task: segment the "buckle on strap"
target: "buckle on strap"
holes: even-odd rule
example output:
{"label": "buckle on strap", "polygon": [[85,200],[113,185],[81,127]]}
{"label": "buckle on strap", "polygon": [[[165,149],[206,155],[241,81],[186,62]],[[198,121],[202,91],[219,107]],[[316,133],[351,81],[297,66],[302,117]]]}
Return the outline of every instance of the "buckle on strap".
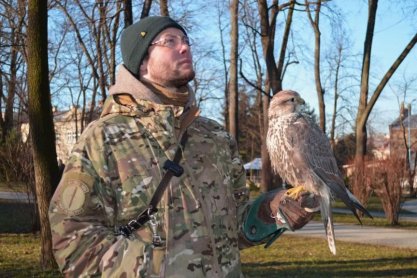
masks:
{"label": "buckle on strap", "polygon": [[121,225],[116,233],[118,235],[123,235],[124,237],[128,237],[136,230],[140,228],[146,224],[150,219],[152,219],[154,213],[157,212],[157,208],[150,207],[146,209],[137,217],[139,218],[131,220],[125,225]]}
{"label": "buckle on strap", "polygon": [[183,174],[184,170],[182,166],[178,164],[173,161],[169,160],[167,160],[164,162],[163,169],[164,169],[171,172],[174,176],[179,177]]}
{"label": "buckle on strap", "polygon": [[158,233],[158,226],[160,225],[159,220],[158,222],[155,216],[156,215],[151,214],[150,216],[150,220],[149,221],[152,233],[152,243],[154,247],[160,247],[164,245],[165,244],[165,240],[163,240],[161,236]]}

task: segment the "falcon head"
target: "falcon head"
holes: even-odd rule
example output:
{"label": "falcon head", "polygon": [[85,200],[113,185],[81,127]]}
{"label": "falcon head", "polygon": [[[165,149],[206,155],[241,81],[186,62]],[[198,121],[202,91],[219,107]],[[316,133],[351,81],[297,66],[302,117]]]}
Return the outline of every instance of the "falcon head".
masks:
{"label": "falcon head", "polygon": [[275,94],[272,99],[270,104],[269,111],[269,118],[276,116],[280,117],[281,116],[300,111],[301,110],[301,106],[305,104],[305,102],[300,96],[297,92],[290,90],[284,90]]}

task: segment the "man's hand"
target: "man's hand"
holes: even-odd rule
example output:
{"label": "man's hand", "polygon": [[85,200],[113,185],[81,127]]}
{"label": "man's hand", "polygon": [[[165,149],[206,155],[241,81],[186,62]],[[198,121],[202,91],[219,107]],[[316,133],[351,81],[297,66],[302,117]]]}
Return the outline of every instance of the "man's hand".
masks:
{"label": "man's hand", "polygon": [[319,210],[319,203],[317,198],[311,193],[304,191],[300,194],[297,199],[293,199],[286,194],[287,190],[282,190],[277,193],[270,199],[269,206],[272,215],[277,223],[282,226],[286,226],[293,231],[301,228],[309,222],[312,218],[314,212]]}

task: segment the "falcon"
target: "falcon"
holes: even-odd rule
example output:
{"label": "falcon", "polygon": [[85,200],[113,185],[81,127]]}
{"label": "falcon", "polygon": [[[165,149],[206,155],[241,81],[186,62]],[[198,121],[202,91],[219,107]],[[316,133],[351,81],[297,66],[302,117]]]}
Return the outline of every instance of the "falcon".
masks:
{"label": "falcon", "polygon": [[370,214],[347,188],[344,183],[342,176],[339,170],[328,139],[321,129],[312,120],[301,113],[301,109],[305,102],[296,91],[285,90],[275,94],[271,101],[268,113],[269,124],[266,142],[273,170],[282,177],[284,181],[294,186],[285,193],[291,198],[296,199],[305,191],[315,195],[318,199],[320,204],[321,217],[323,221],[330,250],[335,256],[336,252],[334,230],[332,218],[331,201],[334,197],[341,199],[361,223],[357,210],[372,218]]}

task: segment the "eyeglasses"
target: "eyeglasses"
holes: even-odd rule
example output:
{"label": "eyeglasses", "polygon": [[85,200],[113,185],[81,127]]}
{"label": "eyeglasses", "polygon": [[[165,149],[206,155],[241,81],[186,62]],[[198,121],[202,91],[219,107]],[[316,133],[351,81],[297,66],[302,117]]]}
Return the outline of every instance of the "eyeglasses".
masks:
{"label": "eyeglasses", "polygon": [[182,45],[183,44],[188,45],[186,46],[191,46],[191,44],[190,39],[186,36],[167,35],[167,36],[155,42],[151,43],[151,45],[154,45],[166,47],[173,49],[175,49]]}

